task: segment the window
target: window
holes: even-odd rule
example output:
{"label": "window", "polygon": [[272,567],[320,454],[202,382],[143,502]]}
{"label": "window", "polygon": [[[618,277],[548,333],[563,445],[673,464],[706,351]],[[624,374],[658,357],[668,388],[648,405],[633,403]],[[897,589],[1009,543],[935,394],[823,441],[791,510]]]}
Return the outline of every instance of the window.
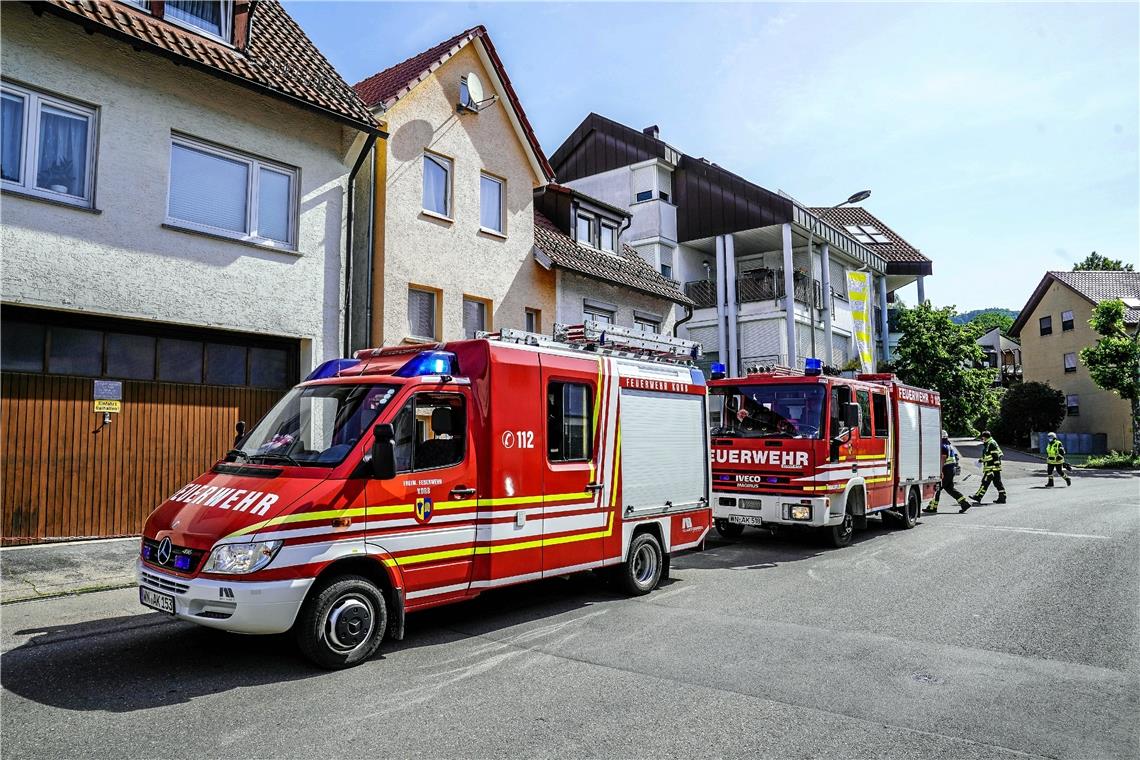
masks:
{"label": "window", "polygon": [[232,0],[165,0],[163,14],[165,19],[184,26],[188,26],[228,42],[230,38],[230,31],[232,15]]}
{"label": "window", "polygon": [[635,326],[643,332],[657,334],[660,330],[660,321],[644,316],[635,316]]}
{"label": "window", "polygon": [[153,380],[155,376],[156,339],[152,336],[127,334],[109,331],[106,335],[106,375],[119,378]]}
{"label": "window", "polygon": [[487,319],[488,303],[482,299],[463,297],[463,329],[465,338],[474,338],[476,332],[486,331],[488,328]]}
{"label": "window", "polygon": [[578,212],[576,219],[576,240],[580,244],[596,247],[596,243],[594,237],[594,218]]}
{"label": "window", "polygon": [[1070,331],[1074,329],[1074,317],[1072,311],[1063,311],[1061,315],[1062,319],[1062,331]]}
{"label": "window", "polygon": [[673,273],[672,265],[661,263],[661,272],[662,276],[668,279],[672,279]]}
{"label": "window", "polygon": [[548,386],[547,433],[548,457],[552,462],[587,461],[591,458],[592,443],[591,404],[591,388],[586,384],[563,382],[553,382]]}
{"label": "window", "polygon": [[660,260],[660,272],[665,277],[671,279],[673,271],[674,249],[666,245],[658,244],[658,248]]}
{"label": "window", "polygon": [[872,400],[874,417],[873,426],[873,433],[874,437],[884,438],[889,437],[888,410],[887,399],[885,394],[877,393],[873,393]]}
{"label": "window", "polygon": [[653,191],[640,191],[635,194],[635,198],[636,202],[648,201],[653,199]]}
{"label": "window", "polygon": [[160,381],[192,383],[201,383],[203,378],[204,344],[198,341],[164,338],[159,338],[157,347],[158,361],[158,377]]}
{"label": "window", "polygon": [[847,225],[845,228],[849,234],[859,242],[865,244],[878,244],[889,243],[890,239],[875,227],[870,225]]}
{"label": "window", "polygon": [[247,379],[246,350],[244,346],[220,343],[207,343],[205,349],[205,384],[234,386],[245,385]]}
{"label": "window", "polygon": [[864,390],[858,390],[856,396],[861,411],[860,430],[860,435],[864,437],[870,437],[873,435],[872,430],[872,421],[870,401],[870,395],[868,391]]}
{"label": "window", "polygon": [[541,324],[541,310],[526,308],[525,313],[525,329],[527,332],[540,333],[542,329]]}
{"label": "window", "polygon": [[176,136],[172,139],[168,204],[168,223],[181,227],[260,244],[281,247],[295,247],[297,204],[295,200],[298,170]]}
{"label": "window", "polygon": [[829,264],[830,286],[835,296],[842,299],[846,300],[848,296],[847,270],[843,263],[829,257]]}
{"label": "window", "polygon": [[1079,395],[1074,394],[1070,395],[1066,395],[1065,399],[1066,403],[1066,412],[1067,416],[1079,416]]}
{"label": "window", "polygon": [[1040,335],[1045,336],[1052,334],[1052,325],[1051,316],[1046,316],[1039,319]]}
{"label": "window", "polygon": [[614,323],[614,311],[588,305],[584,307],[583,313],[584,319],[609,324]]}
{"label": "window", "polygon": [[409,288],[408,303],[408,328],[410,336],[430,340],[435,340],[436,336],[437,293],[415,288]]}
{"label": "window", "polygon": [[713,435],[720,437],[743,438],[797,438],[820,439],[823,433],[823,415],[825,407],[825,388],[819,384],[723,386],[710,390],[710,407],[717,407],[721,414],[713,419]]}
{"label": "window", "polygon": [[493,231],[501,234],[504,230],[503,195],[503,181],[483,174],[480,179],[481,197],[481,208],[480,225],[483,229]]}
{"label": "window", "polygon": [[423,194],[422,205],[424,210],[441,216],[450,218],[450,179],[452,162],[448,159],[434,154],[425,153],[423,165]]}
{"label": "window", "polygon": [[464,459],[466,436],[466,422],[465,399],[461,394],[449,393],[419,393],[414,396],[397,415],[394,421],[396,465],[398,473],[441,468],[461,463]]}
{"label": "window", "polygon": [[600,248],[605,251],[616,252],[617,238],[617,229],[611,225],[603,223],[600,228]]}
{"label": "window", "polygon": [[1077,368],[1077,354],[1075,353],[1068,353],[1064,354],[1064,372],[1069,373],[1076,372]]}
{"label": "window", "polygon": [[82,206],[91,206],[94,182],[93,161],[95,138],[96,113],[94,109],[6,83],[3,87],[0,120],[2,126],[2,153],[0,157],[0,174],[4,187],[42,197]]}

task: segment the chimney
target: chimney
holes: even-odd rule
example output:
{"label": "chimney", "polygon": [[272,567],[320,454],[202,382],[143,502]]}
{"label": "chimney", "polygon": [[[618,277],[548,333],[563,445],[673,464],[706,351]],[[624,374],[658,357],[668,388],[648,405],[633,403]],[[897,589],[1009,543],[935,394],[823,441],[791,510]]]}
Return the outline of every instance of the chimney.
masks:
{"label": "chimney", "polygon": [[659,127],[656,125],[652,125],[643,129],[643,134],[655,139],[659,139]]}

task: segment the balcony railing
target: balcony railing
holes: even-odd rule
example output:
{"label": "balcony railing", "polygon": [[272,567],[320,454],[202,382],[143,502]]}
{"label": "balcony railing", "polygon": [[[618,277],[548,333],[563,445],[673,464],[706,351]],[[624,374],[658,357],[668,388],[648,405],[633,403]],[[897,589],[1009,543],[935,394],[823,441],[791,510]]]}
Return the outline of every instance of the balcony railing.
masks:
{"label": "balcony railing", "polygon": [[[785,298],[785,287],[783,277],[783,270],[757,269],[742,272],[738,275],[736,283],[736,295],[738,303],[764,302]],[[812,280],[805,274],[796,272],[793,276],[794,297],[796,302],[813,305],[817,309],[823,307],[822,286],[820,280]],[[683,288],[686,295],[693,300],[698,308],[716,307],[716,282],[705,280],[687,282]],[[831,295],[836,296],[833,288]]]}
{"label": "balcony railing", "polygon": [[707,280],[699,280],[685,283],[684,290],[685,295],[691,299],[695,304],[696,308],[707,308],[716,306],[716,282]]}

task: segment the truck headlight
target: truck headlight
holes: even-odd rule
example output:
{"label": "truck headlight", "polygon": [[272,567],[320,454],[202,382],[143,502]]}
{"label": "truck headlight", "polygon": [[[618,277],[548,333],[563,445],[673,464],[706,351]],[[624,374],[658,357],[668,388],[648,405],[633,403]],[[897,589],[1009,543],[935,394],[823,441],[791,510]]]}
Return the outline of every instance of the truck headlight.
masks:
{"label": "truck headlight", "polygon": [[812,509],[810,504],[783,503],[783,507],[785,512],[785,518],[795,521],[810,521]]}
{"label": "truck headlight", "polygon": [[261,569],[268,565],[282,545],[281,540],[258,542],[222,544],[214,547],[203,571],[208,573],[231,574],[240,574],[251,573]]}

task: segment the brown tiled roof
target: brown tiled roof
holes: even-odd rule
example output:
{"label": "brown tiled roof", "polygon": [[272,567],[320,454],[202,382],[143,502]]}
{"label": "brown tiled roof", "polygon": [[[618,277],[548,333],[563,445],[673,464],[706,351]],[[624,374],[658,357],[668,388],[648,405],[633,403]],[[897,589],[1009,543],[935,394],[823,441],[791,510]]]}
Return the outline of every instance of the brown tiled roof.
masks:
{"label": "brown tiled roof", "polygon": [[927,262],[931,260],[863,207],[846,206],[832,209],[824,208],[808,208],[809,212],[817,216],[826,214],[826,223],[845,228],[849,225],[873,226],[889,239],[890,243],[861,242],[864,246],[880,255],[889,262]]}
{"label": "brown tiled roof", "polygon": [[369,107],[389,108],[474,39],[480,39],[496,73],[500,80],[529,144],[548,180],[554,178],[554,173],[545,155],[485,27],[480,25],[464,31],[404,61],[379,72],[355,84],[353,88]]}
{"label": "brown tiled roof", "polygon": [[624,245],[621,253],[613,254],[592,249],[580,245],[562,231],[544,215],[536,211],[534,215],[536,247],[549,257],[555,266],[589,277],[632,289],[681,304],[694,305],[692,301],[681,292],[675,283],[667,279],[654,269],[630,247]]}
{"label": "brown tiled roof", "polygon": [[367,107],[276,0],[253,0],[250,4],[251,20],[247,44],[240,50],[169,22],[155,18],[150,13],[124,3],[93,0],[47,0],[31,3],[37,11],[43,10],[80,24],[90,31],[98,31],[128,42],[134,46],[321,112],[367,131],[379,131],[378,124]]}
{"label": "brown tiled roof", "polygon": [[[1010,329],[1010,334],[1017,336],[1031,317],[1041,299],[1054,281],[1060,282],[1094,305],[1102,301],[1118,299],[1133,299],[1140,300],[1140,272],[1112,271],[1050,271],[1045,274]],[[1125,304],[1125,322],[1130,325],[1140,323],[1140,307]]]}

